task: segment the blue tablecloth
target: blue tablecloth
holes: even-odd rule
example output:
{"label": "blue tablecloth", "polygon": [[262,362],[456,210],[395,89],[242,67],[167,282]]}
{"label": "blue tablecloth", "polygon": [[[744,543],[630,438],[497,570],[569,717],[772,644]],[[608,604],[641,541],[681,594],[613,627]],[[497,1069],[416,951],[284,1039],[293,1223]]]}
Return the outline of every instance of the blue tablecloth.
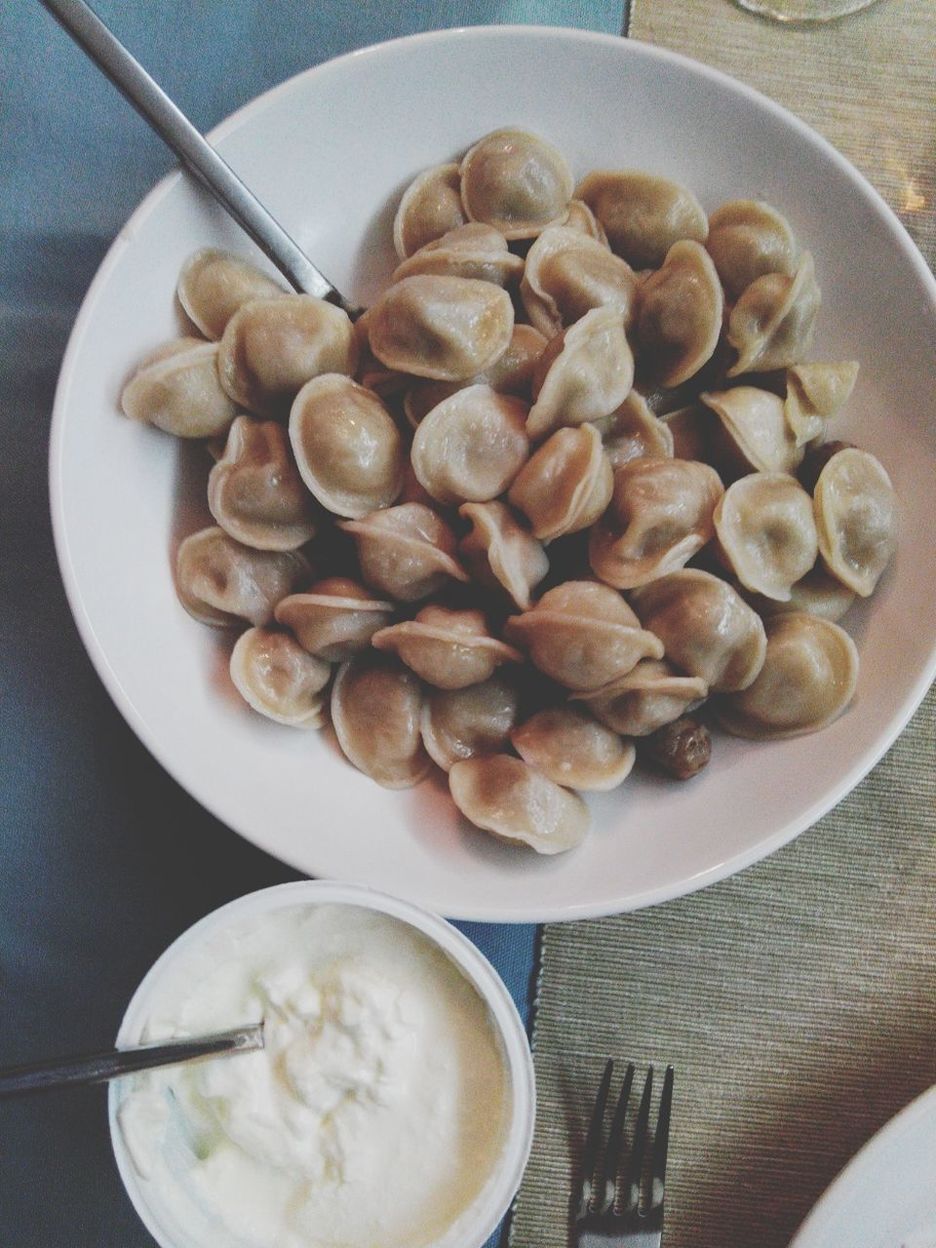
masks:
{"label": "blue tablecloth", "polygon": [[[34,0],[5,0],[0,9],[0,409],[4,446],[0,472],[0,1065],[109,1046],[128,998],[153,959],[185,928],[220,903],[296,874],[246,844],[195,804],[154,762],[111,705],[81,646],[60,585],[48,516],[46,469],[49,417],[58,367],[81,299],[110,242],[138,200],[174,163],[166,149]],[[350,49],[415,31],[466,24],[513,22],[579,26],[618,34],[623,20],[621,0],[422,0],[394,6],[370,0],[167,0],[98,0],[97,11],[201,129],[208,129],[253,96],[302,69]],[[131,1248],[152,1244],[123,1193],[109,1149],[103,1089],[89,1089],[0,1104],[0,1243],[9,1248]],[[524,1017],[528,1016],[537,931],[529,926],[461,924],[502,974]]]}

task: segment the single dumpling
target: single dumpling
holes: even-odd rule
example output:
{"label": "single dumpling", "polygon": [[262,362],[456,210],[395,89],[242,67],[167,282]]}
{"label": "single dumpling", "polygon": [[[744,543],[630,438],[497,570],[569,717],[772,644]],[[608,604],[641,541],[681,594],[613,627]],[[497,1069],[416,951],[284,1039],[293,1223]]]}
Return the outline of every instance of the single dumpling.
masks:
{"label": "single dumpling", "polygon": [[352,764],[383,787],[390,789],[410,788],[423,779],[432,765],[423,747],[420,732],[423,689],[415,675],[392,658],[372,650],[347,661],[338,670],[331,695],[331,717],[340,748]]}
{"label": "single dumpling", "polygon": [[739,479],[729,487],[715,508],[714,521],[720,554],[740,583],[751,592],[779,601],[789,601],[793,584],[800,580],[812,569],[818,555],[818,541],[812,499],[795,478],[783,473],[754,473]]}
{"label": "single dumpling", "polygon": [[215,525],[189,535],[179,546],[176,561],[176,588],[181,603],[196,620],[217,627],[239,627],[245,622],[257,626],[267,625],[272,620],[277,603],[300,588],[309,579],[310,569],[307,560],[297,551],[270,551],[253,549],[238,542]]}
{"label": "single dumpling", "polygon": [[562,154],[538,136],[519,129],[506,128],[492,132],[473,145],[463,158],[460,169],[462,205],[469,220],[491,224],[508,239],[535,238],[545,227],[565,219],[571,199],[574,183],[571,171]]}
{"label": "single dumpling", "polygon": [[519,279],[524,269],[523,260],[509,252],[507,242],[503,235],[492,226],[472,222],[456,227],[439,238],[427,243],[400,264],[391,277],[392,283],[417,274],[430,274],[461,277],[486,281],[505,287]]}
{"label": "single dumpling", "polygon": [[818,362],[810,364],[798,364],[786,371],[787,391],[784,403],[784,415],[798,446],[819,441],[823,438],[828,421],[842,408],[853,390],[857,377],[859,366],[857,360],[837,363]]}
{"label": "single dumpling", "polygon": [[504,631],[507,640],[525,648],[535,666],[558,683],[575,691],[596,689],[631,670],[642,657],[663,658],[663,644],[656,636],[642,628],[637,617],[619,593],[605,585],[586,581],[569,581],[547,591],[531,610],[507,620]]}
{"label": "single dumpling", "polygon": [[853,698],[857,682],[859,663],[856,647],[846,632],[836,624],[807,613],[788,613],[768,620],[766,625],[767,641],[765,661],[756,680],[744,690],[718,700],[715,712],[719,723],[734,735],[757,739],[778,739],[814,732],[828,725],[844,711]]}
{"label": "single dumpling", "polygon": [[607,584],[619,589],[631,589],[682,567],[714,536],[714,511],[724,491],[718,473],[707,464],[676,459],[646,458],[631,460],[615,470],[611,505],[589,534],[589,559],[593,572]]}
{"label": "single dumpling", "polygon": [[472,528],[459,544],[459,552],[475,580],[485,588],[505,592],[520,610],[527,610],[531,604],[533,590],[549,572],[549,561],[541,543],[519,524],[508,506],[498,501],[480,503],[465,503],[459,509],[459,515],[470,522]]}
{"label": "single dumpling", "polygon": [[799,445],[784,415],[784,400],[772,392],[748,385],[738,385],[728,390],[701,394],[701,402],[719,418],[711,428],[713,450],[726,469],[731,475],[746,475],[752,471],[771,473],[794,473],[804,457],[804,447]]}
{"label": "single dumpling", "polygon": [[490,634],[483,612],[476,610],[453,610],[440,606],[426,606],[411,620],[391,625],[374,634],[372,643],[377,649],[393,653],[428,684],[447,690],[461,689],[488,679],[501,664],[522,661],[523,656],[515,649]]}
{"label": "single dumpling", "polygon": [[467,581],[469,577],[456,558],[456,538],[449,526],[429,507],[422,503],[412,502],[373,512],[361,519],[340,522],[338,527],[352,534],[355,541],[362,575],[367,584],[393,600],[411,602],[427,597],[443,587],[448,580]]}
{"label": "single dumpling", "polygon": [[635,759],[635,749],[632,743],[601,723],[584,708],[569,704],[540,710],[510,733],[511,743],[524,761],[557,784],[584,791],[606,791],[617,787],[631,772]]}
{"label": "single dumpling", "polygon": [[177,286],[179,302],[192,323],[210,340],[220,340],[228,322],[243,304],[258,298],[273,298],[286,293],[280,285],[255,265],[243,258],[218,249],[204,248],[189,257],[182,269]]}
{"label": "single dumpling", "polygon": [[300,728],[321,728],[325,721],[325,695],[323,691],[331,675],[331,665],[310,655],[288,634],[265,628],[254,627],[242,633],[233,649],[230,661],[230,675],[235,686],[249,705],[263,716],[285,725]]}
{"label": "single dumpling", "polygon": [[603,450],[601,436],[593,425],[585,424],[578,427],[559,429],[535,452],[514,480],[508,495],[511,504],[526,516],[534,536],[544,542],[587,528],[604,512],[610,500],[613,487],[613,474],[610,462]]}
{"label": "single dumpling", "polygon": [[508,676],[498,672],[486,680],[459,690],[429,689],[424,703],[421,720],[421,732],[424,745],[432,760],[447,773],[456,762],[481,755],[505,752],[509,743],[509,734],[517,719],[519,701],[516,686]]}
{"label": "single dumpling", "polygon": [[565,228],[570,229],[594,239],[606,247],[609,246],[606,234],[601,224],[589,206],[581,199],[573,198],[570,202],[567,215],[561,224]]}
{"label": "single dumpling", "polygon": [[[594,423],[600,433],[606,456],[614,469],[636,458],[649,457],[672,458],[675,452],[674,435],[668,423],[658,418],[650,408],[645,398],[637,390],[632,390],[623,403],[608,416]],[[698,458],[698,456],[681,455],[680,458]]]}
{"label": "single dumpling", "polygon": [[793,611],[810,613],[835,623],[844,616],[856,600],[856,593],[824,570],[821,561],[791,587],[790,598],[784,602],[773,600],[757,595],[750,596],[750,603],[762,618]]}
{"label": "single dumpling", "polygon": [[714,263],[729,300],[735,301],[753,281],[767,274],[792,275],[795,271],[799,248],[790,225],[778,211],[763,201],[734,200],[721,205],[709,218],[709,230],[706,247]]}
{"label": "single dumpling", "polygon": [[290,630],[308,653],[330,662],[341,662],[369,648],[374,633],[390,624],[395,612],[394,603],[377,598],[359,582],[343,577],[329,577],[314,583],[307,592],[289,595],[277,604],[275,614],[276,621]]}
{"label": "single dumpling", "polygon": [[450,791],[455,805],[470,822],[505,841],[526,844],[541,854],[553,854],[570,850],[582,843],[589,827],[588,809],[582,798],[558,785],[518,758],[504,754],[492,754],[457,762],[449,770]]}
{"label": "single dumpling", "polygon": [[218,368],[221,384],[234,402],[260,416],[283,416],[302,387],[312,378],[328,373],[353,374],[357,365],[358,348],[354,328],[347,314],[334,304],[307,294],[284,294],[275,298],[257,299],[243,305],[228,322],[220,342]]}
{"label": "single dumpling", "polygon": [[708,685],[700,677],[681,674],[665,660],[647,658],[640,661],[630,672],[595,690],[574,695],[574,700],[584,702],[598,721],[625,737],[644,737],[673,722],[700,704],[708,696]]}
{"label": "single dumpling", "polygon": [[626,329],[631,324],[637,278],[630,266],[593,237],[564,225],[547,228],[533,244],[527,256],[520,287],[520,294],[531,323],[550,339],[595,307],[612,307],[617,311]]}
{"label": "single dumpling", "polygon": [[708,230],[706,215],[695,196],[687,189],[668,179],[643,172],[626,170],[615,171],[599,170],[589,174],[577,188],[576,195],[590,207],[603,227],[612,250],[637,270],[660,267],[674,243],[681,240],[706,241]]}
{"label": "single dumpling", "polygon": [[731,310],[727,333],[728,342],[738,353],[737,361],[728,369],[728,377],[754,371],[762,372],[792,366],[802,360],[809,346],[821,298],[815,278],[813,259],[808,252],[803,254],[793,275],[767,274],[758,278],[747,287]]}
{"label": "single dumpling", "polygon": [[279,423],[258,421],[246,416],[238,416],[229,430],[224,453],[211,470],[208,482],[208,505],[214,519],[231,536],[246,545],[268,550],[291,550],[302,546],[315,535],[314,502],[305,487],[291,456],[286,431]]}
{"label": "single dumpling", "polygon": [[887,472],[876,458],[867,452],[849,446],[832,456],[820,473],[814,492],[814,503],[820,551],[827,570],[847,587],[863,597],[870,596],[896,549],[898,528],[897,497]]}
{"label": "single dumpling", "polygon": [[153,425],[175,436],[185,438],[212,438],[224,433],[237,415],[236,405],[222,387],[218,373],[218,345],[193,338],[183,338],[165,345],[145,360],[125,387],[121,396],[121,408],[130,419]]}
{"label": "single dumpling", "polygon": [[667,659],[685,672],[703,680],[712,692],[746,689],[756,678],[764,662],[766,640],[763,622],[731,585],[710,573],[697,569],[682,569],[634,590],[630,598],[641,623],[661,640]]}
{"label": "single dumpling", "polygon": [[289,436],[299,473],[308,489],[330,513],[353,519],[393,504],[402,489],[405,452],[399,430],[378,395],[341,374],[326,374],[309,381],[296,396],[289,415]]}
{"label": "single dumpling", "polygon": [[491,366],[510,346],[515,316],[509,293],[490,282],[460,277],[418,274],[390,285],[369,310],[367,325],[370,350],[389,369],[431,379],[455,381],[470,379]]}
{"label": "single dumpling", "polygon": [[394,219],[393,234],[396,251],[401,259],[409,257],[426,244],[467,222],[461,202],[459,165],[453,162],[432,167],[419,174],[409,186],[402,197]]}
{"label": "single dumpling", "polygon": [[719,341],[723,317],[723,293],[714,264],[705,249],[697,242],[684,240],[673,244],[660,268],[644,280],[639,289],[636,327],[637,355],[642,374],[669,388],[678,386],[694,376],[711,358]]}

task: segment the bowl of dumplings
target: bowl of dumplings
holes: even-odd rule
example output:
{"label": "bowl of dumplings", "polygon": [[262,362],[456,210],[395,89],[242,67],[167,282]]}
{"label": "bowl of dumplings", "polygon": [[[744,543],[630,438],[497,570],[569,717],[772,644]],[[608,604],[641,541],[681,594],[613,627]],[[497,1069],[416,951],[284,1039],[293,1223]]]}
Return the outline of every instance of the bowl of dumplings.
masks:
{"label": "bowl of dumplings", "polygon": [[936,442],[936,283],[897,219],[851,165],[797,119],[735,81],[657,48],[579,32],[531,27],[438,32],[375,47],[307,71],[249,104],[213,132],[219,149],[362,315],[292,290],[188,177],[173,173],[141,204],[101,265],[73,330],[56,398],[51,447],[52,514],[62,574],[81,634],[104,683],[135,732],[183,787],[235,831],[306,873],[375,886],[456,918],[537,922],[611,914],[668,900],[736,872],[805,830],[854,786],[895,739],[932,681],[936,648],[931,500]]}

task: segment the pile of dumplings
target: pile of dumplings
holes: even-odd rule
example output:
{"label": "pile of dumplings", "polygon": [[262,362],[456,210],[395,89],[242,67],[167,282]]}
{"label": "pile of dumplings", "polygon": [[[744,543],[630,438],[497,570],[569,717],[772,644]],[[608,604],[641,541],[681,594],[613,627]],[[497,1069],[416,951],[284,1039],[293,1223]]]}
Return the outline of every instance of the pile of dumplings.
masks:
{"label": "pile of dumplings", "polygon": [[124,413],[180,437],[201,440],[212,454],[207,503],[217,524],[187,537],[177,551],[176,584],[183,607],[208,626],[240,630],[229,661],[232,681],[252,709],[284,725],[319,729],[330,719],[342,751],[354,766],[388,789],[416,785],[434,765],[447,772],[453,801],[469,821],[501,838],[553,854],[581,843],[589,815],[579,791],[612,789],[628,777],[639,750],[691,713],[739,736],[763,740],[816,731],[839,717],[854,696],[859,655],[838,621],[856,598],[870,596],[895,549],[897,518],[892,482],[874,455],[826,435],[856,382],[857,363],[806,361],[820,299],[813,261],[778,210],[762,202],[733,199],[708,216],[691,191],[661,176],[628,170],[594,170],[577,184],[564,157],[536,134],[505,128],[481,138],[461,159],[421,172],[403,196],[393,227],[399,263],[382,295],[355,323],[337,305],[287,291],[244,259],[209,249],[190,257],[179,278],[178,299],[194,331],[146,359],[121,396]]}

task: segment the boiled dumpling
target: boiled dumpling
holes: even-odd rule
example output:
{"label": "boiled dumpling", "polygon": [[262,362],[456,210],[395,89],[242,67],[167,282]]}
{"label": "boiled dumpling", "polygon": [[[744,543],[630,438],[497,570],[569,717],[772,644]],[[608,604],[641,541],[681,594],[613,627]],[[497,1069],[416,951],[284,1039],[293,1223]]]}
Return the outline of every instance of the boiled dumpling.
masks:
{"label": "boiled dumpling", "polygon": [[579,186],[576,193],[592,210],[604,229],[611,249],[636,269],[658,268],[675,242],[686,239],[705,242],[708,231],[706,216],[696,198],[689,190],[665,178],[637,171],[613,171],[599,170],[589,174]]}
{"label": "boiled dumpling", "polygon": [[[671,458],[674,454],[674,436],[669,424],[655,416],[644,397],[637,390],[632,390],[622,404],[607,417],[594,423],[600,432],[606,456],[614,469],[640,456]],[[682,454],[681,458],[699,458]]]}
{"label": "boiled dumpling", "polygon": [[277,604],[275,614],[276,621],[290,629],[302,647],[309,653],[331,662],[341,662],[368,648],[373,634],[390,623],[395,611],[394,604],[377,598],[356,581],[342,577],[330,577],[317,582],[304,593],[289,595]]}
{"label": "boiled dumpling", "polygon": [[854,603],[856,596],[853,591],[825,571],[820,562],[791,587],[789,600],[782,602],[754,595],[750,599],[752,607],[765,619],[771,616],[792,611],[805,612],[833,622],[840,620]]}
{"label": "boiled dumpling", "polygon": [[606,234],[602,226],[589,206],[581,199],[573,198],[570,202],[567,215],[561,225],[565,228],[570,229],[594,239],[606,247],[609,246]]}
{"label": "boiled dumpling", "polygon": [[516,685],[499,671],[485,681],[457,690],[429,689],[422,711],[421,730],[424,746],[435,763],[448,773],[454,763],[476,756],[503,752],[508,745],[510,731],[517,719],[518,701]]}
{"label": "boiled dumpling", "polygon": [[596,239],[564,225],[547,228],[534,243],[527,256],[520,288],[523,303],[532,324],[550,339],[595,307],[614,307],[626,329],[631,323],[637,279],[631,267]]}
{"label": "boiled dumpling", "polygon": [[224,391],[218,375],[218,345],[194,338],[183,338],[167,344],[144,361],[121,393],[121,408],[130,419],[152,424],[173,436],[187,438],[210,438],[226,432],[237,413],[236,405]]}
{"label": "boiled dumpling", "polygon": [[460,542],[459,551],[475,579],[486,588],[505,591],[518,608],[525,610],[530,606],[532,591],[546,575],[549,569],[549,562],[540,542],[518,523],[508,507],[497,500],[483,503],[466,503],[459,508],[459,515],[471,523],[472,529]]}
{"label": "boiled dumpling", "polygon": [[723,315],[723,294],[715,267],[704,248],[699,243],[685,240],[674,244],[668,252],[662,267],[645,279],[639,289],[636,324],[637,354],[642,372],[666,387],[676,387],[694,376],[711,358],[719,341]]}
{"label": "boiled dumpling", "polygon": [[612,495],[613,477],[611,465],[603,450],[601,436],[594,426],[585,424],[575,428],[560,428],[539,448],[521,470],[509,491],[509,501],[525,515],[536,538],[545,542],[589,527],[605,510]]}
{"label": "boiled dumpling", "polygon": [[815,320],[820,303],[820,292],[815,279],[813,260],[809,253],[804,253],[793,276],[767,274],[758,278],[748,286],[732,309],[728,323],[727,340],[738,353],[737,361],[728,370],[728,377],[754,371],[766,371],[792,366],[802,359],[810,343]]}
{"label": "boiled dumpling", "polygon": [[427,243],[400,264],[391,276],[391,283],[416,274],[432,274],[484,280],[505,287],[520,276],[524,269],[523,260],[509,252],[507,243],[503,235],[491,226],[478,223],[467,223],[449,231],[440,238]]}
{"label": "boiled dumpling", "polygon": [[463,207],[469,219],[493,225],[508,239],[535,238],[546,226],[564,219],[568,211],[574,185],[571,172],[563,156],[553,147],[538,136],[522,130],[509,128],[491,132],[472,146],[461,163],[461,194]]}
{"label": "boiled dumpling", "polygon": [[784,403],[784,415],[798,446],[815,442],[823,437],[827,423],[843,406],[854,388],[859,366],[855,360],[838,363],[818,363],[796,365],[787,370],[787,391]]}
{"label": "boiled dumpling", "polygon": [[416,177],[404,193],[394,219],[393,235],[397,253],[402,260],[413,254],[423,246],[465,223],[466,219],[461,202],[459,167],[457,163],[446,163],[426,170]]}
{"label": "boiled dumpling", "polygon": [[245,621],[256,626],[266,625],[272,620],[277,603],[300,587],[309,577],[309,564],[299,552],[257,550],[243,545],[226,534],[220,527],[212,526],[190,535],[179,546],[176,562],[176,587],[181,603],[193,617],[204,623],[219,627],[237,627]]}
{"label": "boiled dumpling", "polygon": [[260,298],[273,298],[286,293],[280,285],[255,265],[243,258],[217,249],[205,248],[194,253],[186,262],[179,277],[177,292],[182,308],[193,323],[209,340],[220,340],[228,322],[244,303]]}
{"label": "boiled dumpling", "polygon": [[521,661],[523,655],[489,633],[483,613],[477,610],[453,610],[440,606],[426,606],[411,620],[391,625],[374,634],[372,643],[377,649],[393,653],[426,682],[438,688],[449,690],[461,689],[486,680],[504,663]]}
{"label": "boiled dumpling", "polygon": [[568,851],[582,843],[588,829],[589,819],[587,807],[580,797],[559,786],[518,758],[503,754],[493,754],[456,762],[449,771],[450,791],[456,806],[472,823],[506,841],[526,844],[542,855]]}
{"label": "boiled dumpling", "polygon": [[331,675],[330,664],[308,654],[290,635],[270,629],[254,627],[243,633],[233,648],[230,661],[230,672],[233,683],[250,706],[264,716],[279,723],[298,728],[321,728],[325,722],[323,690]]}
{"label": "boiled dumpling", "polygon": [[674,722],[705,699],[708,694],[708,686],[701,677],[681,674],[666,660],[647,658],[640,661],[630,672],[595,690],[574,695],[576,701],[583,701],[599,721],[614,731],[628,737],[642,737],[650,735],[665,725]]}
{"label": "boiled dumpling", "polygon": [[606,791],[616,787],[629,775],[635,760],[635,747],[584,709],[571,704],[540,710],[510,733],[510,740],[517,752],[524,761],[557,784],[585,791]]}
{"label": "boiled dumpling", "polygon": [[456,539],[448,525],[428,505],[412,502],[373,512],[361,519],[339,522],[339,527],[351,533],[355,539],[362,575],[369,585],[393,599],[409,602],[420,600],[437,591],[450,579],[467,582],[468,576],[455,557]]}
{"label": "boiled dumpling", "polygon": [[728,298],[733,301],[756,279],[767,274],[793,275],[796,267],[798,249],[792,229],[784,217],[767,203],[749,200],[734,200],[720,206],[709,218],[709,232],[705,245],[712,258]]}
{"label": "boiled dumpling", "polygon": [[794,478],[784,473],[754,473],[739,479],[729,487],[715,509],[714,522],[721,554],[742,585],[750,591],[778,601],[789,601],[792,587],[812,569],[818,554],[818,541],[811,497]]}
{"label": "boiled dumpling", "polygon": [[422,687],[415,675],[390,657],[371,651],[351,659],[339,668],[332,691],[331,716],[340,748],[353,765],[385,788],[398,789],[412,787],[423,779],[432,764],[421,743],[420,724],[423,695]]}
{"label": "boiled dumpling", "polygon": [[871,595],[896,548],[898,519],[896,494],[886,471],[874,456],[856,448],[846,448],[833,455],[820,473],[814,492],[814,500],[819,546],[826,568],[847,587],[863,597]]}
{"label": "boiled dumpling", "polygon": [[793,473],[803,459],[804,448],[797,445],[796,438],[785,418],[783,399],[769,391],[746,385],[738,385],[729,390],[702,394],[701,401],[718,416],[718,424],[715,428],[718,453],[725,461],[728,468],[740,475],[755,471],[774,473],[780,472]]}

